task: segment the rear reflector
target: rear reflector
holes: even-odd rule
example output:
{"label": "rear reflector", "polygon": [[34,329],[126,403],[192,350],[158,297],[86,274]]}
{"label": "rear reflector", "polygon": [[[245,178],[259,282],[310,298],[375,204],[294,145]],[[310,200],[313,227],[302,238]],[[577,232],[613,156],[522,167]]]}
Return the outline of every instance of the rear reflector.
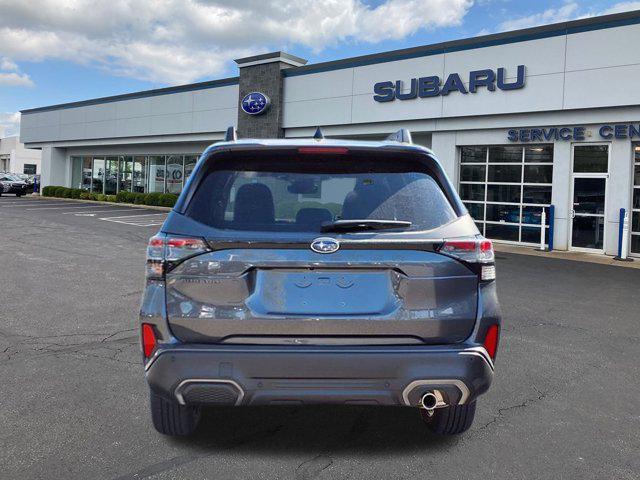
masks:
{"label": "rear reflector", "polygon": [[481,268],[481,280],[485,281],[489,281],[497,279],[496,278],[496,269],[494,265],[483,265]]}
{"label": "rear reflector", "polygon": [[303,154],[326,154],[343,155],[348,153],[350,149],[342,147],[298,147],[298,153]]}
{"label": "rear reflector", "polygon": [[484,346],[488,353],[490,357],[494,360],[496,355],[498,342],[499,333],[499,329],[498,325],[492,325],[488,328],[484,343]]}
{"label": "rear reflector", "polygon": [[143,323],[141,327],[141,338],[142,344],[143,354],[146,359],[150,358],[156,347],[157,343],[154,330],[152,324]]}

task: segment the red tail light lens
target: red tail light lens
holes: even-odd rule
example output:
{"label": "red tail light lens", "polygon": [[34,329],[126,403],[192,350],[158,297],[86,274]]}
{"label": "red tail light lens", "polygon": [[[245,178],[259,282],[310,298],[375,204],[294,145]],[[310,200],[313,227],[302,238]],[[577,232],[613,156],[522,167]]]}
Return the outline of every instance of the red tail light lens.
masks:
{"label": "red tail light lens", "polygon": [[167,266],[175,263],[192,256],[209,251],[209,247],[203,239],[186,237],[177,237],[158,235],[150,238],[147,248],[147,278],[156,279],[162,279],[167,269]]}
{"label": "red tail light lens", "polygon": [[150,358],[154,351],[157,345],[157,342],[154,329],[151,324],[143,323],[141,327],[141,339],[144,358],[146,359]]}
{"label": "red tail light lens", "polygon": [[474,239],[464,239],[446,240],[442,245],[438,251],[449,256],[459,259],[469,264],[477,265],[476,269],[481,280],[486,281],[495,280],[496,274],[494,262],[495,258],[492,242],[490,240],[473,238]]}
{"label": "red tail light lens", "polygon": [[484,346],[488,353],[491,358],[495,360],[497,350],[499,335],[499,329],[498,325],[491,325],[488,329],[485,338],[484,342]]}

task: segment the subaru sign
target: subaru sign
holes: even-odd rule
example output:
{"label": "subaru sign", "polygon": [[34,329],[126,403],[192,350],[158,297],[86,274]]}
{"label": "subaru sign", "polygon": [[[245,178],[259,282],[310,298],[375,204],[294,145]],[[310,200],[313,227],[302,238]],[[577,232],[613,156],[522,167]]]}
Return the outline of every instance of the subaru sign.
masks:
{"label": "subaru sign", "polygon": [[339,242],[335,239],[328,237],[321,237],[316,239],[311,243],[310,247],[314,252],[319,253],[327,254],[336,252],[339,248]]}
{"label": "subaru sign", "polygon": [[[591,137],[591,133],[585,126],[574,126],[570,127],[555,127],[509,129],[507,132],[507,139],[512,142],[533,142],[535,143],[555,141],[584,141],[587,137]],[[629,139],[640,138],[640,124],[617,124],[611,125],[607,124],[601,126],[598,130],[598,134],[600,138],[605,140],[618,139]]]}
{"label": "subaru sign", "polygon": [[259,115],[264,113],[268,108],[270,104],[270,100],[268,96],[260,92],[251,92],[245,96],[242,100],[241,105],[242,110],[246,113],[250,115]]}
{"label": "subaru sign", "polygon": [[520,89],[524,87],[526,69],[525,65],[518,65],[516,78],[512,80],[507,80],[506,68],[499,68],[495,71],[491,69],[485,69],[470,72],[465,80],[468,80],[468,88],[459,73],[451,73],[442,84],[440,76],[429,76],[410,79],[408,88],[402,80],[379,82],[374,85],[374,101],[379,102],[388,102],[396,100],[407,100],[440,96],[445,96],[456,91],[463,94],[475,93],[481,88],[485,88],[492,93],[497,88],[504,91]]}

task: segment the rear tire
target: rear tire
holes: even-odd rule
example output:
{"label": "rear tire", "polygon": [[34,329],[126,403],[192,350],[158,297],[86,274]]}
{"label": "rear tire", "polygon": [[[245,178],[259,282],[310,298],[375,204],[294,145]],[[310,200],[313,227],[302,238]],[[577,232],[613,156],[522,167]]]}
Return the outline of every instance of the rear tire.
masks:
{"label": "rear tire", "polygon": [[164,398],[150,390],[150,400],[151,414],[154,427],[161,434],[172,436],[188,436],[194,433],[198,426],[201,416],[201,412],[200,408],[196,407],[183,406],[174,401]]}
{"label": "rear tire", "polygon": [[420,410],[423,420],[429,429],[433,432],[440,435],[455,435],[460,434],[468,430],[472,424],[475,416],[476,406],[476,402],[463,405],[455,405],[434,410],[430,417],[426,410]]}

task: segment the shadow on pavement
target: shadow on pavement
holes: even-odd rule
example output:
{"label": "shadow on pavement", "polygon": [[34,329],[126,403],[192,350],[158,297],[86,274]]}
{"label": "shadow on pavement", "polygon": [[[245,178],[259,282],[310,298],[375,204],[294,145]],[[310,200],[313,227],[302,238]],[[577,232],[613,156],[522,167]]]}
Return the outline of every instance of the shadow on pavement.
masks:
{"label": "shadow on pavement", "polygon": [[457,438],[441,437],[431,434],[422,421],[418,409],[392,407],[356,406],[271,406],[260,407],[217,408],[205,410],[200,428],[195,436],[189,439],[174,439],[168,440],[187,446],[207,450],[243,449],[258,453],[315,453],[319,451],[329,453],[367,452],[371,453],[388,452],[396,450],[405,451],[412,448],[446,448],[448,444],[457,442]]}

